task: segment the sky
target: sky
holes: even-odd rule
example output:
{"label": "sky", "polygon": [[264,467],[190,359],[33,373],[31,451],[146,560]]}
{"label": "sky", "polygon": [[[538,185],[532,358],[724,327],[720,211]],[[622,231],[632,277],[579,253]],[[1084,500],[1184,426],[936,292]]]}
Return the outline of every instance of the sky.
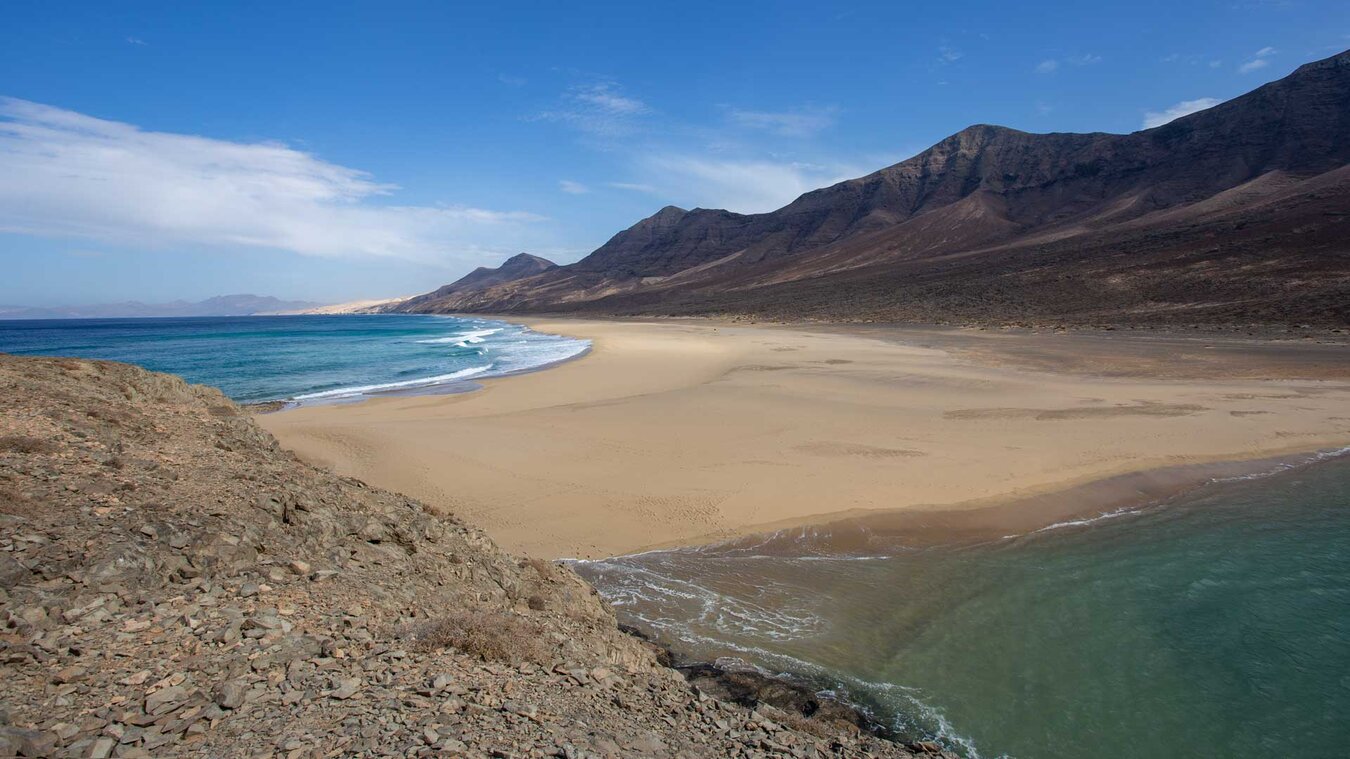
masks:
{"label": "sky", "polygon": [[804,192],[891,165],[976,122],[1027,130],[1133,132],[1221,102],[1350,46],[1350,2],[1220,2],[714,3],[306,2],[64,2],[8,0],[0,5],[0,305],[69,305],[135,300],[154,302],[245,292],[327,302],[418,294],[523,251],[570,263],[667,204],[760,213],[782,206]]}

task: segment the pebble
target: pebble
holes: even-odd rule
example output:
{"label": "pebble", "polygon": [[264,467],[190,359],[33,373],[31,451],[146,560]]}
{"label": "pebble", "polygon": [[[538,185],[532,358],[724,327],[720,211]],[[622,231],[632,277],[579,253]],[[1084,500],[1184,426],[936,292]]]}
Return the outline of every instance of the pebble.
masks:
{"label": "pebble", "polygon": [[356,695],[362,685],[360,678],[345,678],[338,681],[335,688],[330,694],[331,697],[341,700],[349,699]]}
{"label": "pebble", "polygon": [[216,694],[215,703],[222,708],[233,710],[243,705],[248,689],[247,684],[241,680],[232,680],[221,685]]}

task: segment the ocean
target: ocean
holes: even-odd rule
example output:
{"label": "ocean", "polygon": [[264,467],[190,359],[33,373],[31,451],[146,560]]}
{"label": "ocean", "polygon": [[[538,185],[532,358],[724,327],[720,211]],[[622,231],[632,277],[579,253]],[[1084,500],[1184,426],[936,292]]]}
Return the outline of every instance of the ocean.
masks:
{"label": "ocean", "polygon": [[[670,550],[573,564],[615,606],[621,620],[646,630],[685,656],[756,667],[846,695],[907,739],[935,738],[965,756],[1031,759],[1266,756],[1345,757],[1350,748],[1350,458],[1339,455],[1249,478],[1218,480],[1138,510],[979,543],[915,545],[887,537],[834,535],[806,528],[706,547]],[[450,392],[471,387],[472,380],[537,368],[584,353],[588,342],[541,334],[505,322],[433,316],[382,315],[0,322],[0,352],[118,359],[220,387],[238,401],[344,402],[389,392]]]}
{"label": "ocean", "polygon": [[0,321],[0,352],[24,355],[70,356],[116,360],[182,376],[192,382],[217,386],[238,403],[289,401],[304,404],[354,401],[385,393],[454,392],[474,387],[471,381],[531,370],[583,354],[590,341],[537,333],[523,326],[492,320],[426,315],[283,316]]}
{"label": "ocean", "polygon": [[616,607],[621,620],[647,631],[684,655],[787,674],[856,701],[905,738],[935,738],[964,756],[1032,759],[1267,756],[1340,757],[1350,755],[1350,460],[1339,456],[1310,458],[1308,464],[1262,476],[1214,482],[1161,503],[1113,518],[1073,523],[981,544],[915,547],[876,541],[863,552],[833,552],[840,536],[819,536],[811,530],[783,531],[768,538],[576,563],[576,568]]}

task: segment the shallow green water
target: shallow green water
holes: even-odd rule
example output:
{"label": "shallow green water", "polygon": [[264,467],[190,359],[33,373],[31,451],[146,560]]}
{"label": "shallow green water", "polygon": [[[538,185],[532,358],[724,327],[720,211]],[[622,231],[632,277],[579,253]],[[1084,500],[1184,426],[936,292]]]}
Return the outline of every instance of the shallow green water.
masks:
{"label": "shallow green water", "polygon": [[971,547],[876,551],[869,557],[821,556],[808,537],[782,535],[765,545],[655,553],[579,565],[630,621],[651,630],[683,651],[705,657],[734,656],[768,669],[809,675],[818,685],[838,685],[910,735],[937,734],[969,755],[1033,758],[1118,757],[1350,756],[1350,462],[1342,458],[1259,479],[1217,483],[1142,513]]}

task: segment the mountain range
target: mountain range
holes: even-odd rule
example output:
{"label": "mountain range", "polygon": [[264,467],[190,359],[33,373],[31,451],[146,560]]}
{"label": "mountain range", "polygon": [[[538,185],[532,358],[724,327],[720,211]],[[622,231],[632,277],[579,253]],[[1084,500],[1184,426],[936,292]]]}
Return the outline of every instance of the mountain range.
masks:
{"label": "mountain range", "polygon": [[235,294],[214,297],[195,302],[179,300],[167,303],[148,304],[137,301],[81,306],[31,307],[0,307],[0,319],[114,318],[232,316],[259,315],[301,311],[317,307],[322,304],[305,301],[288,301],[269,296],[260,296],[249,294]]}
{"label": "mountain range", "polygon": [[393,307],[406,312],[566,313],[628,315],[745,315],[764,318],[969,323],[1100,325],[1254,324],[1344,326],[1350,321],[1350,60],[1350,51],[1301,67],[1287,77],[1206,110],[1134,134],[1034,134],[992,125],[972,125],[895,166],[808,193],[779,210],[758,214],[669,206],[628,228],[576,263],[562,266],[525,254]]}

